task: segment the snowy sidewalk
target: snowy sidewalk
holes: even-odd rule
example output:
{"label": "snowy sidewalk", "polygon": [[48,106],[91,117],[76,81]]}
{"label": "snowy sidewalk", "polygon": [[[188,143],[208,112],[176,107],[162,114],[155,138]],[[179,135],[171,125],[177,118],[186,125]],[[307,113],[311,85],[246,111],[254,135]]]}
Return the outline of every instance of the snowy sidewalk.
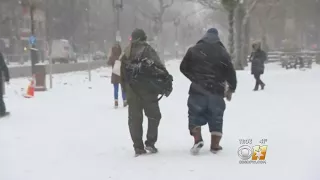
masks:
{"label": "snowy sidewalk", "polygon": [[[0,120],[0,180],[125,180],[129,179],[150,180],[178,179],[191,180],[232,180],[236,179],[243,180],[257,179],[261,180],[278,179],[305,180],[317,180],[320,176],[316,172],[320,156],[316,151],[320,146],[316,142],[320,137],[318,129],[320,124],[319,110],[320,94],[320,68],[315,66],[314,69],[305,71],[293,70],[286,71],[273,64],[267,65],[266,74],[262,77],[267,85],[265,91],[257,92],[252,92],[254,82],[253,78],[248,71],[238,72],[238,78],[239,86],[232,102],[227,104],[224,126],[224,136],[222,141],[223,151],[217,155],[212,155],[209,151],[209,137],[208,128],[203,129],[205,144],[201,154],[196,157],[190,155],[189,150],[193,144],[187,128],[187,99],[190,82],[179,73],[179,61],[173,61],[167,66],[174,76],[174,90],[171,96],[161,101],[161,108],[163,117],[160,125],[158,142],[159,154],[134,158],[132,145],[127,124],[127,108],[113,109],[113,89],[109,78],[104,77],[110,73],[108,69],[100,69],[92,73],[92,83],[88,82],[87,73],[82,72],[54,75],[54,88],[46,92],[40,92],[32,99],[24,99],[21,95],[21,90],[29,82],[25,79],[14,79],[10,88],[8,88],[5,100],[13,116]],[[267,139],[268,149],[266,159],[268,164],[239,164],[239,159],[237,152],[240,145],[238,141],[243,138],[250,138],[254,141],[252,145],[259,144],[259,139]]]}

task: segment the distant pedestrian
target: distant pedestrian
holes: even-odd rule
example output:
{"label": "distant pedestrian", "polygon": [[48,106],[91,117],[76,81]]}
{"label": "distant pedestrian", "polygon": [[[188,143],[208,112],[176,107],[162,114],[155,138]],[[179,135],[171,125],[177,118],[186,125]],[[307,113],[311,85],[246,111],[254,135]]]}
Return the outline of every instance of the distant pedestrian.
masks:
{"label": "distant pedestrian", "polygon": [[118,108],[119,104],[118,99],[119,99],[119,95],[118,95],[121,88],[123,102],[123,106],[126,107],[127,105],[126,95],[124,91],[123,92],[123,87],[121,86],[120,69],[121,63],[119,59],[122,52],[122,51],[121,47],[119,43],[117,43],[112,47],[111,52],[111,54],[108,61],[108,65],[112,66],[111,84],[112,82],[114,89],[114,107],[117,108]]}
{"label": "distant pedestrian", "polygon": [[261,75],[265,73],[264,72],[265,66],[264,65],[267,59],[267,55],[266,54],[261,48],[261,44],[258,42],[259,43],[255,43],[252,45],[253,51],[251,54],[250,58],[251,66],[251,74],[254,76],[255,80],[255,84],[254,91],[258,91],[259,90],[259,86],[261,86],[261,88],[263,91],[265,87],[265,83],[261,80]]}
{"label": "distant pedestrian", "polygon": [[9,71],[4,59],[4,58],[1,52],[0,53],[0,81],[1,79],[0,86],[0,118],[10,114],[10,113],[6,111],[6,107],[3,98],[4,85],[3,80],[5,80],[8,84],[10,79],[9,72]]}

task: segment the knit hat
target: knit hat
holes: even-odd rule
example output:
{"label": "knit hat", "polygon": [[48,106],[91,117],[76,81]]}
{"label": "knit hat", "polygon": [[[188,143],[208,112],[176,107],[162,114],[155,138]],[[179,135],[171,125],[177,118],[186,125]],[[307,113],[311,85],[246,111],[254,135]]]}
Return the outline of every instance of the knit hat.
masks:
{"label": "knit hat", "polygon": [[207,33],[211,33],[217,35],[219,35],[218,30],[215,28],[212,28],[208,29]]}
{"label": "knit hat", "polygon": [[147,37],[145,33],[142,29],[136,29],[132,32],[131,37],[132,41],[140,40],[141,41],[146,41],[147,39]]}

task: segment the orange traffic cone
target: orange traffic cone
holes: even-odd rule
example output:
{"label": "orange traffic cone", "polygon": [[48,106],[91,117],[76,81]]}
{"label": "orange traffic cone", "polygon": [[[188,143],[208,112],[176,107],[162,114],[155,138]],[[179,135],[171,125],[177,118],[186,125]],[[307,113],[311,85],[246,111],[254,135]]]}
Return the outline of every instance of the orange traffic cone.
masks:
{"label": "orange traffic cone", "polygon": [[35,83],[35,76],[33,76],[31,80],[29,85],[28,86],[26,94],[23,96],[26,98],[30,98],[34,97]]}

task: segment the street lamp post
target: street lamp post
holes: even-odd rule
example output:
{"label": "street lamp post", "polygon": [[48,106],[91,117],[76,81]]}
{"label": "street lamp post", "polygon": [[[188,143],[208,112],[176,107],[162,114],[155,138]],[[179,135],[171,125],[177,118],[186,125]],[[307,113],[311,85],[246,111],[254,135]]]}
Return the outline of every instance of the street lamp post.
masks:
{"label": "street lamp post", "polygon": [[116,41],[121,42],[120,26],[120,12],[123,8],[123,0],[113,0],[113,7],[116,12],[116,16],[115,14],[116,20],[115,18],[116,26]]}
{"label": "street lamp post", "polygon": [[[32,74],[35,74],[34,68],[36,63],[38,63],[38,58],[36,46],[36,40],[34,43],[30,43],[33,44],[30,46],[32,46],[30,50],[31,54],[32,70]],[[31,26],[31,37],[36,37],[35,34],[35,24],[34,17],[35,5],[32,3],[30,6],[30,10]]]}
{"label": "street lamp post", "polygon": [[91,71],[91,57],[92,59],[91,52],[91,34],[90,19],[90,2],[88,2],[88,7],[84,10],[86,10],[86,17],[88,29],[87,30],[88,35],[87,33],[88,41],[88,78],[91,83],[92,78]]}
{"label": "street lamp post", "polygon": [[34,13],[36,9],[36,4],[34,1],[26,0],[22,0],[18,2],[23,6],[21,7],[27,8],[29,9],[31,25],[30,28],[30,34],[31,32],[29,39],[30,37],[29,42],[31,46],[30,50],[31,66],[31,70],[33,76],[35,73],[35,66],[38,62],[38,55],[36,47],[36,43],[35,26]]}
{"label": "street lamp post", "polygon": [[178,45],[179,47],[178,38],[178,28],[180,24],[180,18],[176,18],[174,21],[175,31],[175,43],[176,55],[176,59],[178,59]]}

